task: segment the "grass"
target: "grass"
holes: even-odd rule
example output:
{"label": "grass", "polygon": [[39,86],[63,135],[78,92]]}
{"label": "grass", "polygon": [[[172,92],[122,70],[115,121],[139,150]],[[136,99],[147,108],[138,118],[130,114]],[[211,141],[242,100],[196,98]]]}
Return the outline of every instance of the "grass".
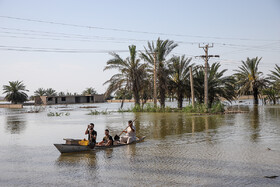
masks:
{"label": "grass", "polygon": [[173,108],[167,106],[164,108],[159,107],[154,105],[150,103],[148,103],[142,107],[140,105],[136,105],[133,107],[127,110],[119,109],[118,112],[147,112],[166,113],[175,112],[194,113],[206,113],[213,114],[222,113],[225,111],[224,106],[221,102],[216,102],[218,103],[213,104],[211,108],[207,108],[204,104],[196,104],[194,108],[190,105],[187,106],[182,108],[183,109]]}
{"label": "grass", "polygon": [[108,112],[107,109],[103,111],[92,110],[86,115],[106,115],[111,113],[112,112]]}
{"label": "grass", "polygon": [[60,117],[64,115],[67,116],[71,115],[70,114],[69,112],[65,113],[61,112],[50,112],[46,115],[49,117]]}

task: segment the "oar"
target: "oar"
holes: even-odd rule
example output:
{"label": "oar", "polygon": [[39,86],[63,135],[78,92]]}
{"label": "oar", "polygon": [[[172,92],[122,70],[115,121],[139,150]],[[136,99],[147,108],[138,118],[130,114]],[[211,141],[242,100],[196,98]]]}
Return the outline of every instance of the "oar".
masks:
{"label": "oar", "polygon": [[[121,135],[129,126],[129,124],[119,135],[115,135],[114,140],[117,141],[119,140]],[[132,123],[136,121],[137,118],[135,118],[132,122]]]}

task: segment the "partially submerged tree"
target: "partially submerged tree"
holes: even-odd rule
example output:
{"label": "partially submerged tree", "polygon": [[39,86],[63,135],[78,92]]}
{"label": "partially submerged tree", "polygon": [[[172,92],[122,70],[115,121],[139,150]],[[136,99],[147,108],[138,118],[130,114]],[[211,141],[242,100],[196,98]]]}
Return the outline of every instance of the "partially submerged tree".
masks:
{"label": "partially submerged tree", "polygon": [[9,85],[4,85],[3,88],[4,91],[3,94],[6,94],[5,98],[7,101],[11,101],[14,104],[22,103],[28,100],[28,95],[24,92],[27,92],[26,86],[21,82],[23,81],[9,81]]}
{"label": "partially submerged tree", "polygon": [[186,94],[190,91],[190,81],[189,76],[190,78],[189,70],[191,58],[186,58],[184,54],[183,56],[173,56],[170,60],[168,66],[170,71],[169,76],[169,88],[171,91],[171,92],[175,93],[177,98],[178,104],[178,108],[182,108],[183,99]]}
{"label": "partially submerged tree", "polygon": [[[234,85],[235,81],[233,77],[231,76],[223,76],[224,74],[227,70],[226,69],[219,71],[219,69],[221,65],[218,63],[214,63],[209,67],[208,74],[208,86],[209,90],[208,91],[209,102],[210,108],[214,102],[219,101],[223,98],[224,98],[230,102],[235,98],[235,89]],[[194,70],[194,84],[195,96],[197,100],[199,103],[203,103],[204,99],[204,67],[200,66],[197,66]]]}
{"label": "partially submerged tree", "polygon": [[140,92],[142,88],[141,83],[141,82],[144,78],[145,75],[146,77],[146,72],[147,64],[144,64],[140,63],[140,59],[137,56],[136,46],[132,44],[129,48],[130,56],[125,59],[122,59],[118,54],[114,53],[109,53],[114,57],[108,61],[107,62],[107,66],[103,69],[106,70],[113,69],[117,69],[118,73],[113,75],[109,80],[104,83],[105,84],[109,84],[109,86],[105,94],[107,96],[116,91],[121,89],[126,90],[132,91],[135,102],[135,106],[140,104]]}
{"label": "partially submerged tree", "polygon": [[261,76],[264,74],[258,70],[258,66],[260,62],[261,58],[256,57],[256,58],[249,59],[248,57],[246,61],[242,61],[242,65],[240,66],[238,70],[234,70],[236,71],[235,75],[237,79],[237,83],[239,86],[238,95],[242,95],[248,91],[253,93],[254,99],[254,104],[258,104],[258,97],[260,93],[261,90],[265,88],[269,80]]}
{"label": "partially submerged tree", "polygon": [[148,47],[146,48],[145,46],[145,52],[141,52],[140,56],[144,61],[148,62],[150,66],[149,67],[151,71],[154,69],[154,61],[156,61],[156,67],[158,83],[157,85],[159,89],[158,88],[159,94],[161,107],[164,108],[165,106],[165,101],[167,86],[168,78],[167,80],[168,74],[167,61],[167,57],[174,48],[178,46],[174,41],[170,40],[161,40],[159,37],[156,43],[152,42],[148,42]]}

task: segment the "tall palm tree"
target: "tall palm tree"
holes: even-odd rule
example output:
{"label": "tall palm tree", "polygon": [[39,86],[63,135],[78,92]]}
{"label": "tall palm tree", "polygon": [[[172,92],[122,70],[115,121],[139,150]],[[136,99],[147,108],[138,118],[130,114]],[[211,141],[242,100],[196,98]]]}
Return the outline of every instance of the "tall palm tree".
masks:
{"label": "tall palm tree", "polygon": [[256,58],[249,59],[248,57],[246,61],[242,61],[242,66],[240,66],[238,70],[234,70],[236,71],[235,75],[237,79],[237,84],[240,86],[238,91],[239,95],[245,94],[248,91],[253,93],[254,99],[254,104],[258,104],[258,97],[260,93],[261,90],[265,87],[269,80],[261,76],[264,74],[258,70],[258,66],[262,58],[260,58],[256,57]]}
{"label": "tall palm tree", "polygon": [[107,81],[103,84],[109,84],[109,86],[105,94],[105,95],[109,95],[114,92],[120,89],[129,90],[127,91],[132,91],[134,97],[135,103],[135,105],[140,105],[140,92],[142,88],[141,83],[141,82],[144,78],[146,76],[146,72],[147,64],[144,64],[140,63],[140,60],[137,56],[136,46],[132,44],[129,48],[130,56],[125,59],[122,59],[118,54],[114,53],[109,53],[114,57],[108,61],[107,62],[107,66],[103,69],[105,70],[112,69],[116,69],[120,72],[114,75]]}
{"label": "tall palm tree", "polygon": [[160,100],[161,107],[164,108],[165,106],[165,99],[167,88],[167,81],[168,73],[167,62],[166,58],[174,48],[178,46],[179,45],[173,42],[175,41],[169,40],[161,40],[159,37],[156,42],[156,43],[152,42],[148,42],[148,47],[146,48],[145,46],[145,52],[140,52],[140,57],[145,61],[149,63],[149,69],[154,69],[154,61],[156,61],[158,84]]}
{"label": "tall palm tree", "polygon": [[35,96],[42,96],[46,94],[46,90],[43,88],[39,88],[34,92]]}
{"label": "tall palm tree", "polygon": [[21,82],[23,81],[9,81],[9,85],[4,85],[3,88],[4,91],[3,94],[6,94],[5,98],[7,101],[11,101],[13,104],[22,103],[28,100],[28,95],[24,92],[29,91],[25,88],[27,87]]}
{"label": "tall palm tree", "polygon": [[82,95],[90,95],[97,94],[96,90],[94,88],[90,87],[88,88],[87,88],[83,91]]}
{"label": "tall palm tree", "polygon": [[45,94],[48,96],[56,96],[57,94],[55,90],[51,88],[49,88],[45,90]]}
{"label": "tall palm tree", "polygon": [[[225,69],[221,71],[219,71],[219,69],[221,65],[218,63],[214,63],[209,67],[208,74],[208,85],[209,91],[208,89],[209,104],[210,108],[214,102],[218,101],[222,98],[224,98],[230,102],[235,98],[235,89],[234,85],[235,81],[234,77],[230,76],[223,76],[224,74],[227,70]],[[194,70],[194,84],[195,96],[197,100],[199,103],[203,103],[204,97],[204,67],[200,66],[196,66]]]}
{"label": "tall palm tree", "polygon": [[169,78],[169,84],[172,90],[174,90],[176,94],[178,103],[178,108],[182,108],[183,99],[185,94],[190,90],[189,78],[189,70],[191,58],[186,58],[184,54],[183,56],[174,56],[170,59],[169,64],[168,66],[170,71]]}

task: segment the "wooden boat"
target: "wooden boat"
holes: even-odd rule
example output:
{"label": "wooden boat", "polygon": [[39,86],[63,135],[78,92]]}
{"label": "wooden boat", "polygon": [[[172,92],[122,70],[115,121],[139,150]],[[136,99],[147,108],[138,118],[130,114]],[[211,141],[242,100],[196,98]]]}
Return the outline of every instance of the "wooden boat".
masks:
{"label": "wooden boat", "polygon": [[136,141],[133,142],[129,144],[123,143],[119,143],[114,141],[114,145],[110,146],[96,146],[92,149],[88,146],[81,145],[77,142],[81,141],[81,139],[63,139],[67,141],[66,142],[65,144],[54,144],[55,147],[62,153],[68,153],[79,152],[95,150],[111,148],[117,147],[124,146],[141,142],[142,141],[147,137],[144,136],[142,137],[137,137]]}

